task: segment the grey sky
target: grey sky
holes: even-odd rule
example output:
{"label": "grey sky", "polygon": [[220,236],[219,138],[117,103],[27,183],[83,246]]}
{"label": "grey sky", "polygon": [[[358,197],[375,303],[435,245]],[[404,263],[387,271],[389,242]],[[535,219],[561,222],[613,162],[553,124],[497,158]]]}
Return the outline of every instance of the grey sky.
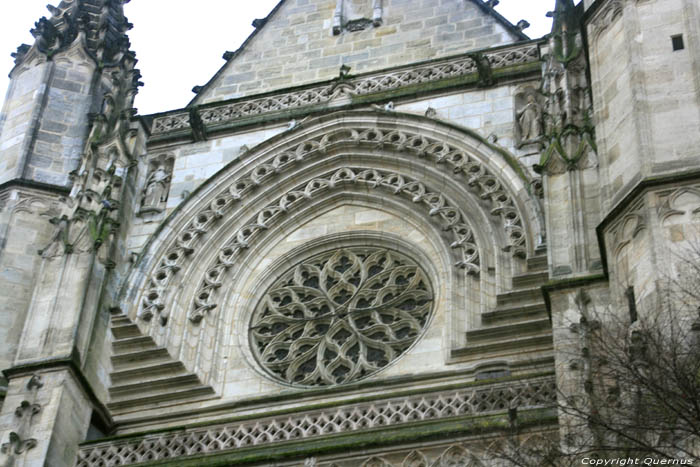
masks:
{"label": "grey sky", "polygon": [[[132,0],[125,8],[126,15],[135,27],[130,33],[132,49],[136,52],[145,85],[137,97],[136,104],[141,114],[145,114],[168,110],[185,106],[193,96],[191,90],[192,86],[205,84],[224,63],[222,55],[225,50],[235,50],[253,30],[251,23],[253,19],[265,17],[279,0],[198,0],[194,2],[187,0]],[[11,12],[0,15],[0,94],[3,98],[9,82],[6,77],[14,65],[10,54],[22,43],[34,43],[29,30],[40,17],[49,15],[46,6],[47,0],[14,0]],[[546,12],[553,9],[555,0],[501,0],[497,10],[514,24],[521,19],[527,19],[533,26],[524,32],[535,39],[549,32],[552,21],[545,17]]]}

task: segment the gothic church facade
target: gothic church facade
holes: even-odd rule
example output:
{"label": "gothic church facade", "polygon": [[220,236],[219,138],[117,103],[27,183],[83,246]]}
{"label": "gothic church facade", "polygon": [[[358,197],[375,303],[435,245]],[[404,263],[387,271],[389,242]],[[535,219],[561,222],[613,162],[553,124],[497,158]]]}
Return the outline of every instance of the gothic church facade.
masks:
{"label": "gothic church facade", "polygon": [[688,240],[697,227],[700,191],[700,5],[690,0],[555,0],[553,34],[534,40],[494,11],[492,0],[282,0],[237,51],[224,53],[225,63],[186,108],[140,116],[133,105],[140,81],[122,0],[64,0],[32,29],[36,42],[19,47],[0,126],[0,464],[18,466],[214,465],[305,466],[496,466],[488,448],[517,422],[526,438],[558,439],[562,422],[557,406],[558,393],[579,390],[584,377],[568,360],[570,325],[581,314],[581,301],[612,307],[627,306],[630,287],[638,304],[653,300],[673,247]]}

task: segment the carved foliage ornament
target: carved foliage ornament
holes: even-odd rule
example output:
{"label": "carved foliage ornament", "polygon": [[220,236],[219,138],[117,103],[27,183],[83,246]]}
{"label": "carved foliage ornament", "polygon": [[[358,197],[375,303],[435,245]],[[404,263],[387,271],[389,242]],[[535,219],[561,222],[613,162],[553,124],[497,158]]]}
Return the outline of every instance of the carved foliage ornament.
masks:
{"label": "carved foliage ornament", "polygon": [[[326,155],[336,146],[340,147],[350,144],[360,146],[367,145],[400,151],[405,157],[412,156],[433,161],[437,165],[446,168],[458,180],[491,205],[491,213],[501,218],[507,237],[508,244],[505,249],[517,257],[524,257],[526,253],[526,238],[522,218],[509,192],[496,176],[481,162],[458,148],[437,140],[407,131],[357,128],[329,131],[323,135],[308,139],[265,161],[221,190],[211,204],[197,212],[166,251],[155,270],[150,274],[145,293],[141,298],[140,317],[148,321],[165,308],[165,292],[172,278],[192,256],[199,244],[203,234],[209,231],[240,202],[251,194],[255,189],[302,162]],[[299,196],[308,197],[319,187],[310,186],[301,189]],[[250,232],[241,230],[241,248],[247,248]],[[271,213],[267,209],[257,230],[266,228]],[[208,297],[198,299],[202,310],[211,309]],[[220,280],[216,277],[209,277],[211,290],[220,286]],[[456,265],[474,273],[478,270],[470,267],[468,263],[461,261]],[[200,320],[204,313],[198,312],[189,318],[196,322]],[[235,249],[225,254],[223,264],[227,264]],[[412,187],[394,186],[397,194]],[[426,200],[426,196],[420,196],[415,202]],[[431,205],[431,214],[442,212],[434,209]],[[466,239],[467,235],[461,235],[455,240]],[[287,205],[283,203],[280,207],[284,213]],[[463,242],[456,245],[464,251]],[[377,180],[365,180],[376,185]],[[470,257],[473,252],[465,250]],[[363,180],[359,176],[352,180]]]}
{"label": "carved foliage ornament", "polygon": [[[587,74],[587,61],[583,49],[583,34],[580,28],[580,10],[574,4],[573,0],[557,0],[553,28],[550,35],[543,73],[543,80],[541,90],[545,98],[544,113],[542,117],[544,125],[543,134],[546,147],[538,164],[534,167],[535,171],[556,175],[571,171],[595,167],[597,163],[595,137],[592,122],[592,104]],[[530,117],[524,118],[523,123],[534,121],[535,111],[533,106]],[[536,134],[537,127],[533,126],[528,132]]]}
{"label": "carved foliage ornament", "polygon": [[314,256],[298,264],[280,276],[269,289],[260,302],[250,325],[250,336],[253,350],[262,366],[275,378],[286,383],[303,386],[323,386],[340,384],[364,378],[379,371],[397,358],[414,343],[424,329],[433,309],[433,292],[426,274],[413,260],[399,253],[383,249],[355,247],[336,250]]}
{"label": "carved foliage ornament", "polygon": [[[440,193],[432,192],[423,184],[398,174],[368,169],[342,168],[323,177],[316,178],[287,193],[272,204],[257,213],[251,221],[236,232],[233,239],[222,248],[216,261],[208,270],[195,296],[193,307],[189,319],[197,324],[205,314],[217,306],[214,300],[215,290],[222,286],[226,271],[237,264],[237,256],[257,239],[260,233],[268,229],[284,215],[309,200],[316,198],[322,193],[349,184],[362,184],[374,189],[383,189],[391,191],[395,195],[409,197],[412,202],[428,208],[428,215],[441,224],[442,229],[451,233],[454,240],[450,245],[457,256],[456,266],[473,275],[480,273],[480,261],[479,254],[472,230],[467,223],[465,214]],[[160,311],[161,323],[167,317],[167,313]]]}

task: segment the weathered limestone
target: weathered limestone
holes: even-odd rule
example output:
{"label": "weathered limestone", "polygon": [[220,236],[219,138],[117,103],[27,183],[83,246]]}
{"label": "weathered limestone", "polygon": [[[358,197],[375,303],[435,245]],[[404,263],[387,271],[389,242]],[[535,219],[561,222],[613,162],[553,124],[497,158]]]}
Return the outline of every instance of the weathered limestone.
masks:
{"label": "weathered limestone", "polygon": [[[129,50],[121,0],[90,0],[62,3],[35,28],[36,44],[20,48],[0,131],[0,290],[0,407],[0,462],[16,465],[87,466],[159,461],[181,465],[274,463],[281,466],[499,465],[492,453],[500,438],[521,428],[521,443],[544,443],[553,437],[567,451],[576,432],[562,405],[568,394],[586,399],[591,366],[580,358],[597,315],[626,320],[631,297],[642,311],[657,299],[663,274],[673,269],[673,256],[697,234],[700,187],[697,126],[699,113],[697,5],[691,0],[555,2],[553,35],[531,42],[481,0],[285,0],[264,20],[255,20],[256,32],[187,107],[136,119],[132,100],[140,83],[134,55]],[[671,38],[681,34],[685,48],[673,51]]]}
{"label": "weathered limestone", "polygon": [[[366,29],[351,31],[344,27],[336,34],[336,23],[331,20],[339,0],[314,1],[294,0],[282,3],[266,20],[265,26],[250,37],[243,48],[227,59],[227,63],[192,102],[197,105],[305,84],[338,76],[340,65],[351,66],[354,73],[368,72],[510,43],[526,37],[498,15],[487,15],[481,1],[447,0],[438,4],[419,0],[382,0],[381,20]],[[369,4],[374,0],[345,0],[345,10],[355,4],[359,12],[369,16]]]}

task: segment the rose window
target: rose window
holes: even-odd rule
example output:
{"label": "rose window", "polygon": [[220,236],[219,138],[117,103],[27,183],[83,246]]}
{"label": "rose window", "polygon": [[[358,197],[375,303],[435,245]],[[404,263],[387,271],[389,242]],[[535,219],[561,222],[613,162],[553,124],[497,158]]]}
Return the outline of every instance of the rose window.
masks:
{"label": "rose window", "polygon": [[379,248],[352,247],[325,252],[305,260],[286,271],[272,284],[258,305],[250,325],[250,337],[254,353],[267,372],[282,382],[300,386],[323,386],[340,384],[360,379],[376,373],[403,354],[420,337],[433,310],[433,292],[426,274],[414,260],[397,252]]}

